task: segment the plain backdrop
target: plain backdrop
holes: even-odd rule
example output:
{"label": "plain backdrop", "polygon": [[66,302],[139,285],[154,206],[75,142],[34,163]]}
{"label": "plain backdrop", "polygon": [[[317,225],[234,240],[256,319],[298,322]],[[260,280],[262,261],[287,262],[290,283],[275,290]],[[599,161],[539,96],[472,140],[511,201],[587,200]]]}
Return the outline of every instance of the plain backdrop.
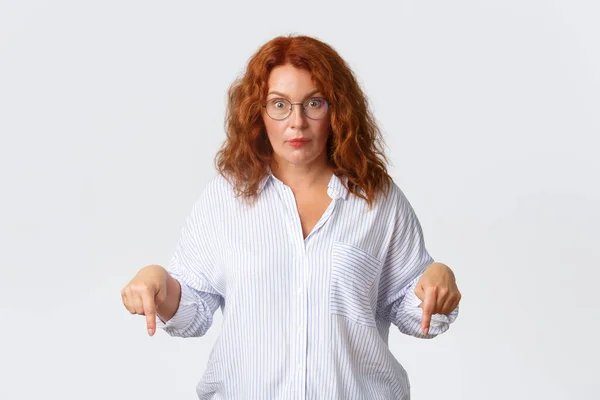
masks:
{"label": "plain backdrop", "polygon": [[224,138],[226,91],[258,47],[277,35],[293,33],[311,35],[332,45],[356,73],[385,137],[392,176],[410,200],[420,220],[430,255],[454,269],[463,297],[460,316],[447,332],[433,340],[421,340],[390,331],[390,349],[409,373],[413,399],[600,399],[598,290],[600,285],[600,166],[597,158],[600,129],[600,4],[595,1],[506,0],[502,1],[301,2],[99,1],[0,1],[0,399],[192,399],[223,320],[220,309],[206,337],[175,339],[160,331],[153,337],[147,336],[144,316],[132,316],[122,305],[120,291],[145,264],[166,265],[174,250],[181,227],[203,187],[214,175],[213,158]]}

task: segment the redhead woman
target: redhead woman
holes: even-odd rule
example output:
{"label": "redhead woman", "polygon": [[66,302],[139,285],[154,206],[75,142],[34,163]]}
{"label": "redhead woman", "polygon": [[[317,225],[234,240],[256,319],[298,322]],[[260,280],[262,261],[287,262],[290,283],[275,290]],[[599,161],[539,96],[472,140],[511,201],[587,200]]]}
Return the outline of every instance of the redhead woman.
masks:
{"label": "redhead woman", "polygon": [[203,190],[182,227],[179,242],[167,267],[155,265],[144,266],[122,290],[123,305],[133,314],[145,315],[150,336],[158,328],[175,337],[202,337],[212,325],[214,313],[220,307],[223,317],[222,330],[209,356],[208,365],[196,388],[198,399],[410,399],[408,375],[388,347],[389,330],[392,325],[405,334],[430,339],[446,331],[457,316],[461,296],[451,268],[432,259],[425,246],[422,228],[411,204],[387,172],[381,136],[365,96],[347,64],[331,46],[315,38],[291,35],[276,37],[262,46],[250,59],[245,72],[229,89],[225,140],[214,161],[218,172]]}

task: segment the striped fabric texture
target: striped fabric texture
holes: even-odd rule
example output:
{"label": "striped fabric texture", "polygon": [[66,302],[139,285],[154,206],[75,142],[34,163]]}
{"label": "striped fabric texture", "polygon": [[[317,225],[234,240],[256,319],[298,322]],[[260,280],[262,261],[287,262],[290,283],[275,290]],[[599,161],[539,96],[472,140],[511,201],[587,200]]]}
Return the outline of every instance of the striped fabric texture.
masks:
{"label": "striped fabric texture", "polygon": [[344,180],[332,174],[327,192],[332,201],[311,232],[305,239],[292,189],[270,174],[261,181],[257,203],[250,206],[235,196],[232,184],[219,174],[207,184],[185,222],[174,254],[167,267],[170,274],[180,282],[182,290],[179,309],[166,324],[157,317],[157,326],[173,337],[200,337],[212,326],[214,314],[219,307],[224,315],[221,332],[210,354],[208,364],[196,388],[198,399],[360,399],[403,400],[411,398],[408,376],[387,346],[391,323],[403,333],[421,338],[432,338],[446,331],[458,315],[458,307],[450,313],[433,315],[428,336],[421,333],[422,308],[414,292],[416,283],[426,267],[434,261],[426,249],[421,226],[410,203],[395,182],[387,195],[381,195],[371,210],[365,201],[347,190]]}

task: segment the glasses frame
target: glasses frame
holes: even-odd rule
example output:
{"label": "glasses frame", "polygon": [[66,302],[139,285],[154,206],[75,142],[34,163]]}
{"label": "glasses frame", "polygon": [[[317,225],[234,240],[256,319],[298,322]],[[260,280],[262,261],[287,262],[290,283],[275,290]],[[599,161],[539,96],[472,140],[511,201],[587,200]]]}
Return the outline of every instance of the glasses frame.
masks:
{"label": "glasses frame", "polygon": [[[331,104],[325,98],[321,97],[312,97],[303,102],[292,102],[287,99],[283,98],[278,98],[272,99],[261,105],[265,110],[266,114],[272,119],[276,121],[281,121],[286,119],[290,117],[292,113],[293,107],[295,105],[301,105],[302,113],[308,118],[312,120],[319,120],[324,118],[327,114],[331,106]],[[267,103],[274,100],[284,100],[291,104],[290,105],[288,114],[284,117],[279,119],[273,118],[266,110]],[[312,118],[306,114],[306,110],[304,106],[305,103],[314,99],[320,99],[324,101],[327,105],[327,110],[322,117],[318,118]]]}

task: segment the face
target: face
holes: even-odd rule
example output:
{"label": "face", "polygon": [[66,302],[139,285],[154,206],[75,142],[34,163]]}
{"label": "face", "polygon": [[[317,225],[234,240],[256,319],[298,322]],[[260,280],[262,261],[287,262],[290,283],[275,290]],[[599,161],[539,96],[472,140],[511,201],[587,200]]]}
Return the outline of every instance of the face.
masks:
{"label": "face", "polygon": [[[281,167],[285,164],[302,165],[318,165],[326,163],[326,145],[328,137],[330,120],[330,111],[322,118],[317,120],[311,119],[304,114],[300,104],[292,105],[292,112],[285,120],[274,120],[268,116],[264,107],[262,111],[262,116],[266,129],[267,135],[274,151],[274,158]],[[268,95],[266,101],[273,99],[286,99],[293,103],[303,103],[315,97],[323,97],[323,93],[319,92],[308,71],[296,68],[290,65],[277,66],[271,71],[268,81]],[[319,105],[318,101],[313,101],[309,105]],[[282,107],[284,105],[278,102],[278,106]],[[299,143],[297,139],[303,139]]]}

